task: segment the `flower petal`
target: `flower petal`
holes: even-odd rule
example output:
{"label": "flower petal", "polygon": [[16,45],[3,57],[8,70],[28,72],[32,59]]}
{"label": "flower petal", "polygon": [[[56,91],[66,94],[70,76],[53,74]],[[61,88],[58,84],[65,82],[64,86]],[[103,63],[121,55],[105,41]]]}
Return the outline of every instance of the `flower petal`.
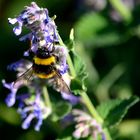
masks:
{"label": "flower petal", "polygon": [[10,83],[6,83],[5,80],[2,80],[2,82],[3,86],[11,91],[8,95],[5,101],[8,107],[10,107],[14,105],[16,100],[16,95],[18,88],[14,88],[13,84],[14,86],[14,82]]}
{"label": "flower petal", "polygon": [[32,113],[29,115],[28,116],[24,121],[22,124],[22,128],[24,129],[28,129],[33,118],[35,117],[33,113]]}
{"label": "flower petal", "polygon": [[14,92],[13,94],[11,91],[10,95],[9,93],[5,101],[8,107],[10,107],[14,105],[16,100],[16,93]]}
{"label": "flower petal", "polygon": [[16,36],[17,34],[17,36],[21,34],[22,29],[21,26],[17,26],[13,28],[13,32],[14,32]]}
{"label": "flower petal", "polygon": [[39,131],[42,124],[43,120],[42,118],[39,118],[37,124],[35,126],[35,130],[38,131]]}
{"label": "flower petal", "polygon": [[15,18],[11,19],[13,18],[8,18],[9,23],[11,24],[15,24],[18,20]]}
{"label": "flower petal", "polygon": [[74,105],[78,103],[80,100],[80,98],[76,96],[72,95],[74,94],[69,94],[63,93],[61,94],[63,98],[69,101]]}

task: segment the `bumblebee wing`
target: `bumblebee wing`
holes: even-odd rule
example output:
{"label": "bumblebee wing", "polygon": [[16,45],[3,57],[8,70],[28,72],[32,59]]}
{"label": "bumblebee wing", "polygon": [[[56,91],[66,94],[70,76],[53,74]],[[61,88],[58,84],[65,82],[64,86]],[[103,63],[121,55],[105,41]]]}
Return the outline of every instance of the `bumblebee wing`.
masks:
{"label": "bumblebee wing", "polygon": [[56,87],[59,91],[67,94],[71,94],[72,93],[69,87],[63,79],[61,75],[57,70],[56,72],[55,80],[56,82]]}
{"label": "bumblebee wing", "polygon": [[26,85],[28,81],[29,81],[33,74],[33,70],[31,66],[30,68],[18,77],[16,81],[14,81],[14,88],[16,88],[24,84]]}

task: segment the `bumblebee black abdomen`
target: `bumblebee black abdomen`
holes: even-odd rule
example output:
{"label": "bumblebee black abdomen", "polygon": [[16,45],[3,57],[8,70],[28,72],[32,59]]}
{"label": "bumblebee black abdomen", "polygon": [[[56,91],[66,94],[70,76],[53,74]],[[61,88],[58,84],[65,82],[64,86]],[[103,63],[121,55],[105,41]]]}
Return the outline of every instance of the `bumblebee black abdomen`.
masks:
{"label": "bumblebee black abdomen", "polygon": [[41,65],[33,64],[33,69],[36,73],[40,73],[49,74],[53,72],[54,71],[52,67],[53,66],[48,65],[44,66],[46,65]]}
{"label": "bumblebee black abdomen", "polygon": [[40,78],[51,78],[55,76],[56,74],[56,73],[54,69],[51,65],[39,65],[34,63],[33,65],[33,69],[36,76]]}

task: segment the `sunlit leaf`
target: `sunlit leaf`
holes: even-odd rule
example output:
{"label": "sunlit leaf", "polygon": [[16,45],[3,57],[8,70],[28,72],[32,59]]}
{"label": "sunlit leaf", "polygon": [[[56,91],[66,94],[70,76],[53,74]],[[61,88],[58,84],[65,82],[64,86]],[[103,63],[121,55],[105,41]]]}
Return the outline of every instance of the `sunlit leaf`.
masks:
{"label": "sunlit leaf", "polygon": [[20,117],[17,113],[16,109],[12,108],[8,108],[6,105],[2,104],[0,104],[0,118],[6,122],[13,125],[19,125],[21,121]]}
{"label": "sunlit leaf", "polygon": [[128,99],[122,100],[121,99],[111,100],[107,102],[102,103],[101,105],[97,107],[97,109],[99,113],[104,120],[104,125],[107,126],[112,126],[118,124],[119,124],[126,114],[129,108],[131,107],[139,101],[139,98],[135,96],[133,98],[133,96]]}
{"label": "sunlit leaf", "polygon": [[140,120],[129,120],[122,122],[118,127],[119,137],[128,138],[132,140],[138,140],[140,137],[140,132],[139,134],[140,130]]}
{"label": "sunlit leaf", "polygon": [[85,67],[85,65],[79,56],[74,52],[73,53],[73,62],[76,74],[76,78],[75,76],[74,79],[71,80],[71,88],[75,93],[80,91],[81,90],[86,90],[85,84],[85,80],[87,77],[87,73]]}
{"label": "sunlit leaf", "polygon": [[76,40],[77,40],[85,44],[88,44],[94,46],[105,46],[114,44],[119,42],[121,38],[121,34],[111,25],[110,26],[110,21],[106,20],[108,19],[106,18],[100,14],[94,13],[96,12],[90,12],[92,13],[85,14],[77,23],[75,27],[75,32]]}

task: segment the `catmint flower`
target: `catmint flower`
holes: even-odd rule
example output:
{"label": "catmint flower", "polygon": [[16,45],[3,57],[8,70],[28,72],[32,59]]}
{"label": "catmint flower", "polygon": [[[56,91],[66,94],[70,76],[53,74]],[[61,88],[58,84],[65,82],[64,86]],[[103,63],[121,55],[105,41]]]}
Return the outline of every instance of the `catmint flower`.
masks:
{"label": "catmint flower", "polygon": [[5,80],[2,80],[2,83],[4,87],[10,90],[10,92],[7,97],[5,101],[8,107],[10,107],[14,105],[16,100],[16,95],[18,88],[14,88],[13,86],[14,82],[8,83],[7,84]]}
{"label": "catmint flower", "polygon": [[97,140],[97,136],[100,135],[102,139],[102,140],[106,140],[101,124],[99,124],[96,120],[86,113],[80,110],[74,109],[73,112],[72,112],[75,117],[74,116],[74,121],[77,123],[75,127],[75,131],[73,132],[73,136],[78,139],[83,138],[90,136],[94,137],[92,138],[96,140]]}
{"label": "catmint flower", "polygon": [[63,98],[63,99],[67,100],[73,105],[74,105],[80,102],[80,97],[78,97],[72,94],[61,93],[61,94]]}
{"label": "catmint flower", "polygon": [[[23,86],[26,86],[27,84],[26,79],[21,78],[23,79],[18,79],[18,81],[13,81],[15,82],[7,83],[3,78],[2,82],[3,86],[9,90],[10,90],[10,92],[7,97],[5,101],[8,107],[10,107],[14,105],[16,101],[16,96],[17,92],[19,89],[20,88]],[[19,77],[28,70],[28,69],[31,65],[31,63],[29,61],[22,59],[18,61],[14,63],[13,63],[7,67],[10,71],[11,70],[18,71],[17,76],[18,77]]]}
{"label": "catmint flower", "polygon": [[20,35],[22,31],[22,26],[23,24],[20,19],[16,18],[10,19],[12,18],[8,18],[8,20],[10,24],[14,24],[18,22],[18,26],[17,26],[13,28],[13,32],[17,35]]}
{"label": "catmint flower", "polygon": [[35,127],[34,127],[36,131],[39,131],[41,126],[44,119],[48,117],[51,113],[51,108],[47,107],[46,106],[44,102],[41,98],[41,93],[38,92],[35,97],[33,96],[29,98],[23,99],[25,100],[21,99],[20,99],[22,103],[22,106],[21,103],[18,109],[18,113],[21,114],[21,115],[24,120],[22,124],[22,128],[24,129],[28,129],[30,125],[32,120],[35,119],[37,121]]}
{"label": "catmint flower", "polygon": [[[32,2],[30,6],[26,6],[24,10],[22,11],[20,15],[15,18],[11,19],[12,18],[8,18],[9,23],[12,24],[18,23],[18,26],[14,27],[14,29],[13,30],[16,35],[18,35],[21,33],[22,29],[22,27],[23,25],[30,29],[34,30],[33,31],[37,30],[37,28],[41,27],[41,23],[49,17],[46,16],[49,16],[45,13],[49,13],[45,11],[48,9],[43,10],[43,8],[39,8],[35,2]],[[17,32],[19,33],[17,34],[16,29],[17,29],[21,30]]]}
{"label": "catmint flower", "polygon": [[[3,86],[8,89],[10,90],[10,92],[7,97],[6,100],[6,105],[10,107],[14,105],[16,101],[17,100],[19,104],[18,111],[18,112],[24,120],[22,126],[23,129],[25,129],[29,128],[30,125],[32,120],[35,119],[37,122],[35,126],[35,130],[38,131],[39,131],[43,121],[43,119],[47,118],[51,113],[51,108],[45,105],[45,103],[41,96],[42,95],[42,91],[40,88],[40,83],[35,81],[35,77],[34,76],[34,80],[28,81],[28,85],[25,81],[28,79],[21,78],[20,80],[20,76],[28,70],[31,65],[32,65],[30,61],[22,59],[8,66],[8,69],[17,71],[17,77],[19,77],[19,80],[14,82],[8,83],[5,82],[5,80],[2,80]],[[34,94],[28,93],[20,95],[16,95],[18,91],[22,86],[26,86],[28,88],[29,92],[33,92],[34,90]]]}
{"label": "catmint flower", "polygon": [[[34,129],[37,131],[39,131],[43,121],[46,118],[50,115],[52,111],[50,107],[44,100],[42,96],[43,92],[42,87],[46,86],[46,84],[53,86],[55,90],[62,93],[62,97],[67,100],[69,100],[72,104],[76,104],[80,98],[73,95],[66,95],[69,89],[65,84],[66,90],[60,89],[60,83],[58,83],[57,78],[53,77],[49,79],[42,79],[37,76],[33,68],[34,63],[35,63],[33,59],[28,59],[30,60],[22,59],[8,66],[8,70],[13,70],[17,72],[17,80],[10,83],[6,83],[4,79],[2,82],[4,87],[11,91],[6,98],[6,104],[10,107],[14,105],[17,100],[18,108],[18,112],[21,116],[23,120],[22,127],[24,130],[30,127],[32,120],[35,120],[36,122]],[[54,21],[55,16],[52,18],[49,17],[47,8],[40,8],[34,1],[28,6],[26,6],[22,12],[15,18],[8,18],[9,23],[13,25],[17,24],[13,29],[14,35],[20,35],[23,27],[29,29],[29,33],[23,36],[18,40],[23,41],[28,39],[30,43],[30,46],[28,50],[24,52],[24,56],[30,56],[30,53],[33,53],[34,56],[37,56],[38,49],[44,49],[44,48],[48,51],[43,53],[49,53],[53,55],[56,60],[55,68],[60,76],[60,81],[66,83],[69,87],[71,79],[67,72],[68,72],[68,67],[66,59],[68,52],[67,47],[59,45],[59,35],[57,31],[57,28]],[[27,87],[28,93],[23,93],[19,95],[18,94],[19,89],[24,86]]]}
{"label": "catmint flower", "polygon": [[67,51],[66,47],[58,45],[57,44],[54,52],[55,54],[59,59],[58,58],[58,63],[57,68],[58,68],[60,73],[62,74],[66,73],[68,69],[68,64],[67,66],[66,58],[68,53],[68,49]]}
{"label": "catmint flower", "polygon": [[[40,47],[49,46],[55,41],[59,42],[58,41],[58,37],[55,23],[53,18],[50,18],[48,14],[48,10],[45,8],[39,8],[35,2],[32,2],[30,6],[26,6],[24,10],[22,11],[20,15],[15,18],[11,19],[12,18],[8,18],[10,24],[14,24],[17,22],[18,22],[18,26],[14,27],[13,30],[16,35],[20,35],[20,34],[22,30],[22,26],[24,26],[30,30],[32,32],[20,38],[20,41],[22,41],[26,39],[29,39],[31,42],[31,51],[35,53],[39,46]],[[25,53],[26,56],[29,53]]]}

